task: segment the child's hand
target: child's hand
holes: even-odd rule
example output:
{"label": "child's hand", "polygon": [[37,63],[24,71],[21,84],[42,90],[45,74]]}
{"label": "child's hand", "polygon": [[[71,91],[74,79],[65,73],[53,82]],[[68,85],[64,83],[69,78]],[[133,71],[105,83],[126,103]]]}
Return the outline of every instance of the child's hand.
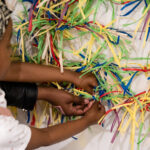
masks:
{"label": "child's hand", "polygon": [[90,100],[84,99],[80,98],[82,97],[75,96],[67,92],[62,90],[52,89],[51,90],[52,94],[53,93],[51,96],[51,100],[52,106],[53,104],[56,108],[60,109],[60,111],[66,115],[70,116],[73,115],[83,115],[86,111],[90,110],[89,109],[92,105],[92,103],[88,101]]}
{"label": "child's hand", "polygon": [[92,94],[93,94],[93,88],[97,86],[98,85],[97,81],[95,77],[92,73],[89,73],[80,78],[80,75],[82,74],[78,74],[76,80],[74,81],[76,86],[80,88],[82,88],[88,92]]}
{"label": "child's hand", "polygon": [[88,123],[88,125],[92,125],[97,123],[101,117],[105,114],[105,110],[104,106],[99,103],[100,102],[95,102],[93,101],[94,104],[92,106],[89,110],[89,111],[86,112],[84,117],[87,121]]}

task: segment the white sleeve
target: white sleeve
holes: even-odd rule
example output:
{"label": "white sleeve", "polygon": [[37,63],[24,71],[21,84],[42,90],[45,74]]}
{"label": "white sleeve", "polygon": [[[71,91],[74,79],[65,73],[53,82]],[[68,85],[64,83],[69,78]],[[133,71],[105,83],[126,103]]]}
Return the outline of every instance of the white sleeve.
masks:
{"label": "white sleeve", "polygon": [[19,122],[12,117],[8,117],[0,115],[0,150],[25,150],[30,140],[31,136],[31,131],[29,127],[25,125],[21,124],[19,124]]}
{"label": "white sleeve", "polygon": [[[12,117],[11,117],[0,115],[0,150],[25,150],[25,149],[27,146],[31,137],[31,131],[29,127],[25,125],[21,124],[19,124],[19,122]],[[5,94],[0,88],[0,107],[2,107],[6,108],[7,103],[6,102],[5,98]]]}

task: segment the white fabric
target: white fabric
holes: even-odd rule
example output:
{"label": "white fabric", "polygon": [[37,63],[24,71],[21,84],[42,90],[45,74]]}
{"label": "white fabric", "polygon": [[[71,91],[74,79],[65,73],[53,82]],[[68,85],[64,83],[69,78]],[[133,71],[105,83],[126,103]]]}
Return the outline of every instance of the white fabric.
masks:
{"label": "white fabric", "polygon": [[2,107],[6,108],[7,106],[7,104],[5,98],[5,94],[0,88],[0,107]]}
{"label": "white fabric", "polygon": [[[31,131],[29,127],[25,125],[21,124],[19,124],[19,122],[12,117],[11,117],[0,115],[0,150],[25,150],[28,144],[31,137]],[[7,108],[7,103],[5,98],[5,94],[0,88],[0,107]],[[16,0],[5,0],[7,6],[12,12],[14,9],[16,4]]]}
{"label": "white fabric", "polygon": [[[27,146],[31,137],[31,131],[29,127],[25,125],[19,124],[19,122],[12,117],[8,117],[6,116],[0,115],[0,150],[25,150],[25,149]],[[6,108],[6,101],[4,97],[5,96],[4,92],[0,89],[0,107],[2,107]]]}
{"label": "white fabric", "polygon": [[16,3],[18,1],[14,0],[5,0],[5,2],[9,10],[13,11],[15,9]]}

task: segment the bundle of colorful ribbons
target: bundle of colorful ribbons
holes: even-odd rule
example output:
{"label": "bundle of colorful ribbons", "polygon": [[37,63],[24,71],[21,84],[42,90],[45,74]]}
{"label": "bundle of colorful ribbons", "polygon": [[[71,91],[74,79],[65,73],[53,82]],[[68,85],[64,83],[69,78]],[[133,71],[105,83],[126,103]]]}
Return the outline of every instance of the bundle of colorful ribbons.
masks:
{"label": "bundle of colorful ribbons", "polygon": [[[81,89],[77,89],[73,84],[68,84],[60,85],[57,83],[53,83],[57,88],[66,90],[76,95],[99,101],[106,104],[107,102],[108,110],[104,116],[100,119],[99,124],[102,124],[107,121],[107,116],[111,111],[114,116],[114,120],[111,127],[112,132],[116,124],[117,128],[111,142],[113,142],[118,134],[125,132],[129,127],[131,130],[131,149],[134,150],[135,131],[137,127],[139,130],[138,145],[138,149],[140,148],[140,144],[145,138],[149,132],[150,128],[147,129],[147,133],[142,138],[141,134],[145,121],[145,116],[150,110],[150,95],[149,90],[138,93],[134,92],[131,88],[132,82],[135,78],[141,74],[145,74],[148,83],[150,79],[149,74],[150,70],[150,66],[148,63],[149,57],[143,58],[136,58],[130,57],[130,53],[132,50],[132,43],[136,36],[137,31],[142,27],[140,39],[142,38],[142,34],[146,29],[143,47],[149,39],[150,25],[150,4],[149,0],[132,0],[128,1],[124,0],[112,0],[108,1],[100,0],[62,0],[64,1],[56,0],[23,0],[22,3],[24,10],[18,17],[19,21],[15,23],[17,42],[16,48],[18,49],[20,54],[18,57],[24,62],[29,62],[41,64],[54,65],[59,66],[62,73],[64,68],[70,69],[82,73],[81,77],[90,72],[94,74],[98,81],[98,85],[95,89],[95,96],[91,95]],[[138,11],[138,6],[143,5],[143,13],[137,21],[124,25],[125,27],[138,22],[135,30],[134,35],[119,29],[115,28],[116,17],[115,6],[119,5],[121,6],[121,11],[125,11],[129,6],[131,9],[121,16],[125,17],[131,15],[133,11]],[[108,24],[104,25],[97,21],[96,17],[100,6],[104,6],[109,4],[112,8],[112,21]],[[28,123],[35,126],[37,115],[35,110],[33,113],[32,119],[30,119],[30,114],[28,111]],[[46,104],[47,106],[43,112],[43,116],[47,116],[47,122],[48,126],[51,122],[49,118],[53,118],[57,117],[53,111],[49,116],[45,113],[47,108],[50,106]],[[67,56],[68,53],[75,57],[78,61],[71,61]],[[143,61],[144,60],[148,62],[144,65],[136,63],[137,60]],[[25,6],[25,2],[29,2],[31,7],[28,10]],[[62,123],[68,119],[61,115],[60,120]],[[84,41],[78,44],[79,40]],[[135,62],[130,63],[130,60]],[[39,127],[41,123],[38,122]]]}

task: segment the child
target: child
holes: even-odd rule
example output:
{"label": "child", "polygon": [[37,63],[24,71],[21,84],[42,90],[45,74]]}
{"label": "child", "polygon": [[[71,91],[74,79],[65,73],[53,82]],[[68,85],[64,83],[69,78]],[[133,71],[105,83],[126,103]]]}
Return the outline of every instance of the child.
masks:
{"label": "child", "polygon": [[34,83],[29,83],[9,82],[2,82],[1,80],[0,84],[0,88],[5,92],[5,97],[7,101],[7,105],[10,106],[15,106],[21,109],[32,111],[34,107],[37,100],[44,100],[48,102],[57,108],[61,106],[61,109],[59,109],[61,112],[62,113],[69,116],[72,115],[82,115],[90,108],[92,103],[87,99],[85,99],[85,100],[81,98],[68,93],[62,90],[59,90],[55,88],[51,87],[36,87],[38,86]]}
{"label": "child", "polygon": [[[7,83],[3,83],[1,82],[0,86],[6,93],[6,97],[9,105],[17,106],[17,107],[29,110],[32,110],[34,106],[37,99],[44,99],[53,104],[56,106],[60,106],[61,107],[63,112],[67,115],[81,115],[85,112],[90,108],[91,104],[88,100],[83,101],[80,97],[76,97],[64,91],[60,91],[56,89],[52,88],[42,88],[38,87],[38,89],[35,84],[31,84]],[[76,86],[84,89],[91,93],[92,93],[92,89],[97,85],[97,82],[95,78],[92,74],[89,74],[81,78],[79,78],[80,74],[78,73],[67,70],[65,70],[63,74],[60,73],[59,68],[49,66],[45,66],[33,64],[25,63],[11,63],[10,60],[2,60],[3,62],[3,68],[8,68],[8,69],[5,73],[5,75],[1,81],[22,82],[44,82],[59,81],[57,82],[65,81],[74,83]],[[4,35],[3,41],[1,41],[1,48],[3,48],[0,53],[3,59],[9,58],[9,53],[7,52],[10,47],[10,42],[12,31],[12,22],[10,21],[8,25],[7,29]],[[19,94],[15,95],[14,89],[15,87],[16,91],[19,89]],[[11,15],[9,9],[6,15],[8,14],[7,18]],[[5,67],[5,65],[9,65],[9,67]],[[3,28],[2,27],[1,33],[3,32]],[[72,105],[75,103],[77,105]],[[6,84],[7,86],[4,85]],[[30,91],[29,89],[30,86]]]}
{"label": "child", "polygon": [[[92,93],[93,87],[97,86],[97,82],[95,78],[92,74],[88,74],[85,76],[81,78],[79,78],[80,74],[69,70],[64,70],[64,74],[61,74],[59,68],[48,66],[34,64],[24,63],[11,63],[9,59],[8,48],[10,49],[10,42],[12,31],[12,24],[11,20],[10,20],[6,31],[3,36],[3,40],[0,41],[1,49],[0,54],[2,58],[1,61],[0,68],[3,68],[3,70],[0,70],[1,75],[0,80],[2,81],[21,82],[46,82],[59,81],[57,82],[65,81],[74,83],[77,87],[82,88],[91,93]],[[83,101],[81,98],[72,95],[64,91],[61,91],[54,88],[46,88],[38,87],[38,88],[33,84],[29,86],[29,83],[27,84],[11,83],[1,82],[0,88],[1,87],[6,91],[6,95],[8,102],[8,104],[29,110],[32,110],[34,106],[37,99],[44,99],[48,101],[56,106],[61,106],[63,111],[66,115],[82,115],[90,108],[91,104],[88,100]],[[10,90],[16,88],[16,92],[17,90],[17,86],[22,88],[20,90],[24,91],[25,93],[21,93],[20,91],[18,95],[12,94],[14,95],[8,95],[7,89]],[[30,97],[22,98],[28,95],[29,91],[32,91],[34,92],[32,93],[30,92]],[[4,84],[8,84],[6,87],[9,87],[7,88],[6,89]],[[17,96],[20,96],[18,100],[17,101]],[[26,94],[26,89],[28,93]],[[75,103],[77,105],[72,105]],[[4,73],[5,71],[5,75],[4,77]],[[5,69],[8,68],[7,70]],[[12,99],[9,98],[11,97]],[[30,86],[30,90],[29,89]]]}
{"label": "child", "polygon": [[[4,91],[0,90],[0,135],[1,133],[0,140],[0,149],[7,150],[13,150],[11,149],[17,150],[32,149],[52,144],[63,140],[76,134],[80,132],[86,128],[90,125],[95,124],[98,120],[105,112],[104,107],[96,102],[88,103],[88,108],[84,106],[73,96],[70,98],[65,98],[61,101],[62,98],[69,94],[67,93],[58,94],[59,91],[55,89],[56,95],[58,96],[56,104],[57,105],[62,107],[64,111],[68,109],[70,111],[65,113],[77,114],[75,113],[80,111],[80,114],[86,114],[82,118],[75,121],[71,121],[66,123],[50,127],[42,129],[38,129],[26,126],[18,123],[12,116],[10,112],[6,107],[6,103]],[[94,77],[88,74],[86,77],[79,79],[79,74],[66,70],[63,75],[60,73],[58,68],[31,64],[25,64],[19,63],[11,64],[9,57],[10,42],[12,26],[11,20],[9,20],[9,15],[10,13],[5,4],[0,0],[0,80],[3,81],[31,82],[56,81],[65,81],[72,82],[78,86],[92,93],[92,88],[96,84],[92,81],[96,81]],[[42,96],[46,89],[41,89],[41,94],[39,91],[38,95]],[[73,106],[74,101],[78,105]],[[76,107],[74,108],[72,112],[72,107]],[[50,95],[53,95],[53,91]],[[5,31],[5,26],[7,27]],[[92,106],[90,109],[90,104]]]}

